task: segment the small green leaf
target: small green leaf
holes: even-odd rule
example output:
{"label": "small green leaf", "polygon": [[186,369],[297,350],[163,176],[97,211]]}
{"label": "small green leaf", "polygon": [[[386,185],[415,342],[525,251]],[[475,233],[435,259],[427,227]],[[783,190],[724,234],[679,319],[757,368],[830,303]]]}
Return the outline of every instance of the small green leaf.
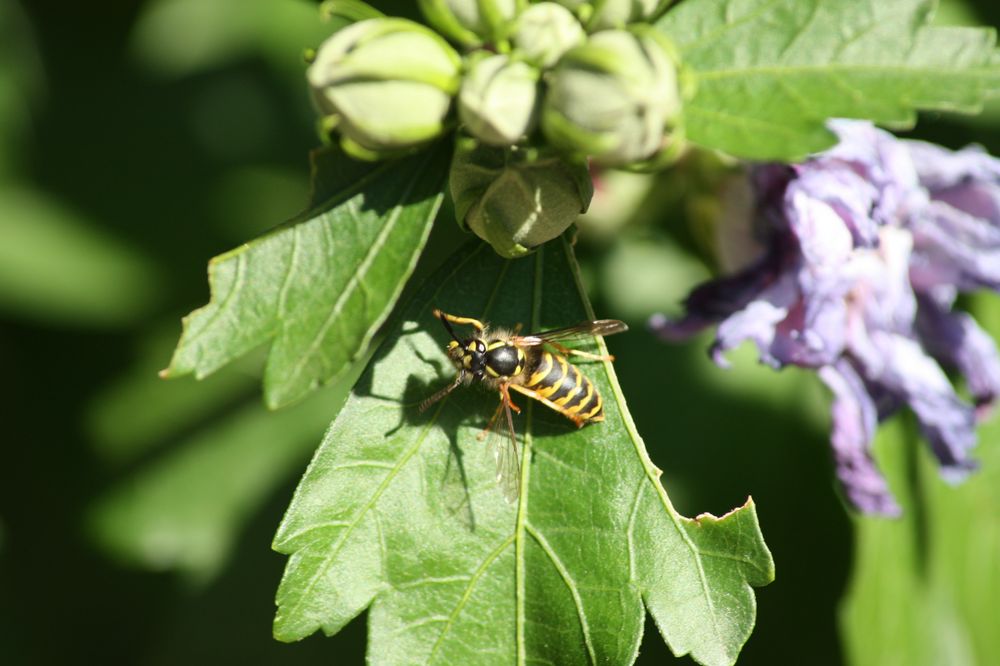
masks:
{"label": "small green leaf", "polygon": [[118,466],[134,461],[181,434],[190,432],[219,412],[251,394],[257,382],[256,375],[261,359],[252,354],[202,382],[181,380],[166,383],[157,377],[157,370],[162,367],[162,360],[172,349],[176,340],[173,320],[168,327],[158,326],[153,334],[143,339],[133,351],[135,360],[129,368],[107,385],[95,387],[84,416],[87,437],[103,461]]}
{"label": "small green leaf", "polygon": [[353,22],[376,18],[380,18],[385,16],[381,11],[360,0],[325,0],[320,7],[320,14],[328,20],[332,19]]}
{"label": "small green leaf", "polygon": [[334,380],[364,352],[373,334],[391,310],[416,263],[442,200],[450,146],[439,144],[403,160],[371,163],[351,160],[333,148],[313,155],[313,204],[307,212],[258,239],[211,260],[209,267],[212,302],[185,318],[184,331],[165,377],[193,373],[200,379],[259,346],[271,343],[264,379],[266,401],[272,409],[297,400],[321,384]]}
{"label": "small green leaf", "polygon": [[523,454],[521,494],[517,507],[506,504],[494,480],[496,466],[477,437],[497,403],[497,396],[474,387],[458,391],[421,414],[418,403],[451,380],[454,371],[443,350],[447,337],[431,308],[539,330],[594,318],[580,288],[571,247],[565,239],[549,242],[530,258],[503,261],[484,244],[461,250],[420,290],[405,309],[324,440],[303,479],[275,539],[274,548],[291,556],[278,593],[274,635],[284,641],[298,640],[320,629],[332,635],[369,606],[369,660],[375,664],[631,663],[636,657],[647,607],[675,654],[688,653],[704,664],[731,664],[754,626],[756,587],[773,579],[773,562],[760,534],[752,502],[722,518],[705,515],[691,521],[674,512],[628,413],[610,365],[591,363],[582,367],[605,399],[606,421],[577,430],[557,413],[523,398],[516,423]]}
{"label": "small green leaf", "polygon": [[14,313],[31,319],[55,323],[103,327],[116,326],[141,320],[154,309],[162,291],[162,278],[140,252],[101,230],[99,225],[60,203],[52,194],[29,187],[5,184],[0,186],[0,282],[0,310]]}
{"label": "small green leaf", "polygon": [[181,77],[212,69],[220,69],[240,60],[257,58],[285,72],[294,73],[294,79],[301,80],[303,48],[317,45],[334,31],[347,24],[341,16],[333,16],[330,22],[321,21],[314,3],[300,1],[246,0],[154,0],[143,4],[130,38],[130,47],[140,64],[161,75]]}
{"label": "small green leaf", "polygon": [[987,97],[1000,91],[1000,68],[993,29],[934,27],[926,25],[937,3],[932,0],[691,0],[664,15],[656,25],[680,47],[683,61],[697,76],[697,94],[685,106],[688,138],[695,143],[745,158],[794,160],[829,147],[835,140],[823,125],[831,117],[864,118],[899,126],[912,126],[918,109],[978,112]]}
{"label": "small green leaf", "polygon": [[88,528],[99,545],[119,559],[152,570],[176,570],[202,583],[215,575],[226,562],[243,527],[275,489],[286,482],[307,457],[317,437],[346,395],[346,387],[336,386],[280,413],[271,413],[258,403],[247,405],[190,436],[153,463],[114,486],[93,505],[88,512]]}

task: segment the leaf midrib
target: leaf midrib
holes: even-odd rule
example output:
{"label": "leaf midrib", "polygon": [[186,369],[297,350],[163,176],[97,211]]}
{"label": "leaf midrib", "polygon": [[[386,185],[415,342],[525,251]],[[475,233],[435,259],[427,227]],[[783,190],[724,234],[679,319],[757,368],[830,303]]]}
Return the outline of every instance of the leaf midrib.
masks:
{"label": "leaf midrib", "polygon": [[896,75],[917,76],[924,76],[929,73],[952,78],[961,78],[964,74],[968,78],[980,78],[975,76],[990,70],[989,63],[983,63],[976,67],[967,67],[957,70],[948,67],[915,65],[909,66],[844,63],[812,63],[803,65],[754,65],[739,69],[715,69],[697,70],[698,82],[717,79],[740,78],[757,75],[773,75],[806,74],[810,76],[860,72],[889,73]]}
{"label": "leaf midrib", "polygon": [[[286,383],[293,384],[297,381],[303,369],[322,343],[328,330],[338,318],[347,300],[354,295],[361,280],[366,277],[373,262],[384,246],[387,238],[397,224],[403,209],[399,203],[407,198],[423,175],[423,169],[415,169],[413,178],[408,181],[404,189],[400,192],[392,211],[376,238],[357,266],[316,335],[311,342],[305,352],[301,354],[287,375]],[[430,158],[426,156],[420,167],[425,167]],[[324,219],[329,214],[324,213]]]}

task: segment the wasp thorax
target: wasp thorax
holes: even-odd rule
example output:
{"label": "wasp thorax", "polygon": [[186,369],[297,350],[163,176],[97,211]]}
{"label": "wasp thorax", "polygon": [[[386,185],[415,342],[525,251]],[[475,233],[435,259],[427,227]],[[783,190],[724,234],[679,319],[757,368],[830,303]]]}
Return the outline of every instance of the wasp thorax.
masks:
{"label": "wasp thorax", "polygon": [[488,348],[485,359],[487,372],[493,377],[509,377],[518,374],[523,366],[522,360],[523,354],[515,346],[502,341],[494,341]]}

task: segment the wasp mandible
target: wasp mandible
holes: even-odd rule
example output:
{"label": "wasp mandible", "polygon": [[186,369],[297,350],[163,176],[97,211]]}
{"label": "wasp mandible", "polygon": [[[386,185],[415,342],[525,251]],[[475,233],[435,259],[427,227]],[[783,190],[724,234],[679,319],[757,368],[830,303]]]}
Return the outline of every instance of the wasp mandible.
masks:
{"label": "wasp mandible", "polygon": [[[476,319],[451,315],[436,309],[432,312],[442,323],[451,338],[445,350],[458,371],[455,381],[420,403],[420,411],[425,410],[463,384],[478,382],[499,393],[500,402],[480,438],[493,431],[491,442],[497,465],[497,480],[507,501],[513,502],[519,497],[520,466],[512,412],[520,413],[521,409],[511,401],[510,390],[515,391],[540,402],[571,420],[578,427],[604,420],[603,401],[592,381],[567,360],[566,356],[574,355],[593,360],[613,360],[612,356],[598,355],[566,347],[560,343],[600,335],[605,336],[626,331],[628,326],[619,320],[584,321],[575,325],[522,336],[518,334],[519,326],[513,331],[491,327]],[[469,325],[475,330],[471,338],[458,338],[453,326]]]}

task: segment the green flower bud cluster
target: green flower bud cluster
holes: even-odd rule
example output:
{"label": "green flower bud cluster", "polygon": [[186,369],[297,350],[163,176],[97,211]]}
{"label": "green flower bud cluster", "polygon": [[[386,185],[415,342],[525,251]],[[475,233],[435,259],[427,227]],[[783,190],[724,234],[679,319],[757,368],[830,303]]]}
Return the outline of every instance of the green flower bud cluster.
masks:
{"label": "green flower bud cluster", "polygon": [[460,222],[491,243],[502,255],[516,256],[564,231],[589,204],[592,188],[581,186],[588,160],[611,166],[653,165],[673,158],[682,146],[681,103],[686,90],[677,53],[668,39],[643,21],[653,18],[669,3],[665,0],[562,0],[530,3],[526,0],[418,0],[430,28],[402,18],[380,17],[359,21],[334,34],[318,50],[307,75],[325,133],[338,133],[345,150],[357,157],[376,159],[414,148],[457,128],[461,135],[450,177]]}

